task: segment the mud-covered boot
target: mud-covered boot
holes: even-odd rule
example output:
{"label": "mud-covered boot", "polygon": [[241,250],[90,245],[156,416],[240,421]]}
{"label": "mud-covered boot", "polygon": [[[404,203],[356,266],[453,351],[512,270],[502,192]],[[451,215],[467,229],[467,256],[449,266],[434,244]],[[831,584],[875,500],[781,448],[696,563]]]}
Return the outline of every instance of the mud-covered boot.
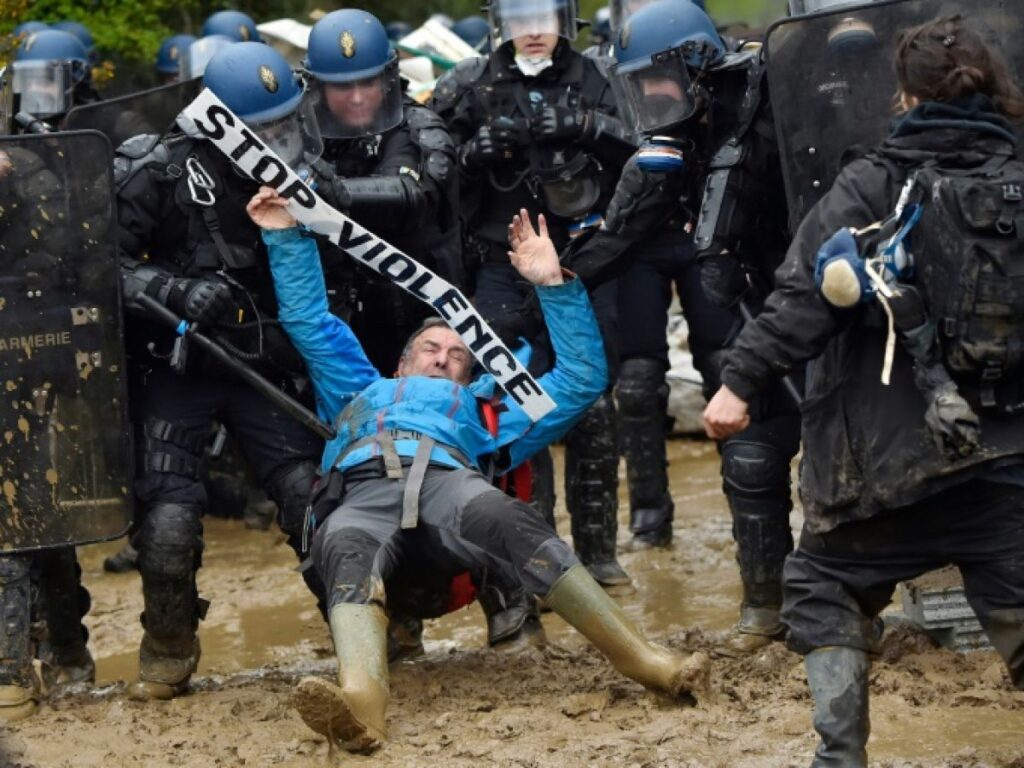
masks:
{"label": "mud-covered boot", "polygon": [[300,681],[293,698],[294,706],[306,724],[315,731],[341,743],[346,750],[356,752],[371,749],[386,740],[386,712],[389,696],[387,653],[387,618],[383,609],[377,604],[362,605],[342,603],[331,608],[329,618],[339,668],[337,686],[318,677],[307,677]]}
{"label": "mud-covered boot", "polygon": [[582,566],[576,565],[559,578],[545,598],[545,602],[560,616],[580,632],[602,652],[619,672],[650,689],[666,693],[674,697],[689,693],[696,699],[706,691],[710,661],[702,652],[686,655],[675,653],[648,641],[620,607],[597,583]]}
{"label": "mud-covered boot", "polygon": [[486,617],[489,647],[505,651],[517,650],[529,646],[543,645],[546,639],[543,627],[541,623],[536,599],[521,588],[513,590],[503,589],[488,583],[477,592],[477,599]]}
{"label": "mud-covered boot", "polygon": [[95,662],[85,642],[73,647],[67,648],[51,647],[42,659],[42,676],[47,689],[51,691],[80,686],[91,686],[95,681]]}
{"label": "mud-covered boot", "polygon": [[202,548],[202,528],[197,507],[165,503],[155,505],[148,511],[134,543],[140,549],[139,568],[143,583],[144,612],[141,618],[145,631],[140,648],[140,678],[128,688],[131,698],[167,700],[185,693],[198,664],[201,652],[197,633],[199,621],[204,618],[209,604],[199,598],[196,585],[196,572],[200,565]]}
{"label": "mud-covered boot", "polygon": [[137,569],[138,553],[130,542],[126,542],[124,546],[116,553],[104,559],[103,564],[103,570],[110,573],[126,573]]}
{"label": "mud-covered boot", "polygon": [[4,685],[0,683],[0,724],[14,723],[29,718],[37,711],[39,693],[37,684],[21,685],[10,684]]}
{"label": "mud-covered boot", "polygon": [[31,614],[32,592],[29,573],[32,556],[24,555],[0,555],[0,723],[9,723],[25,719],[36,712],[38,697],[38,684],[32,667]]}
{"label": "mud-covered boot", "polygon": [[389,663],[405,659],[415,658],[425,653],[422,637],[423,633],[423,621],[418,618],[391,612],[389,616],[387,647],[387,656]]}
{"label": "mud-covered boot", "polygon": [[715,655],[734,658],[738,658],[752,654],[783,638],[785,634],[785,629],[780,620],[780,609],[776,607],[753,607],[745,604],[741,606],[740,620],[722,645],[714,650]]}
{"label": "mud-covered boot", "polygon": [[88,647],[88,631],[83,621],[91,606],[91,598],[81,581],[81,572],[74,547],[59,547],[37,555],[40,572],[40,593],[46,625],[45,638],[39,648],[43,680],[50,691],[70,686],[91,685],[95,680],[95,663]]}
{"label": "mud-covered boot", "polygon": [[566,436],[565,471],[566,504],[570,517],[574,549],[580,560],[597,582],[606,587],[628,587],[632,581],[616,559],[616,542],[617,536],[619,439],[617,417],[612,396],[606,393],[594,404]]}
{"label": "mud-covered boot", "polygon": [[813,720],[814,727],[821,738],[810,768],[867,768],[866,744],[869,736],[868,680],[869,660],[866,652],[848,647],[830,646],[814,650],[805,657],[805,665],[810,689],[815,705]]}
{"label": "mud-covered boot", "polygon": [[626,546],[627,551],[638,551],[653,548],[666,548],[671,545],[674,508],[668,485],[668,465],[666,447],[666,415],[669,392],[663,364],[655,359],[639,358],[623,361],[616,389],[618,402],[623,454],[625,458],[629,491],[631,540]]}
{"label": "mud-covered boot", "polygon": [[194,635],[186,645],[177,642],[164,644],[155,639],[147,632],[143,637],[140,647],[140,668],[139,679],[130,685],[128,691],[130,697],[136,700],[169,700],[187,692],[191,676],[197,668],[201,653],[199,638]]}

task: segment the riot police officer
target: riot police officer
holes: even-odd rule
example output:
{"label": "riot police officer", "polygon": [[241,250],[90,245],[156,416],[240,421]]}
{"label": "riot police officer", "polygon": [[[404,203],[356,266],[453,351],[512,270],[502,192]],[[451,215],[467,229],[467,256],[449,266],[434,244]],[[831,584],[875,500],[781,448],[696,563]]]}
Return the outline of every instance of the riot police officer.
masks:
{"label": "riot police officer", "polygon": [[238,42],[263,42],[252,17],[240,11],[228,9],[215,12],[205,19],[201,28],[201,38],[216,35],[222,35]]}
{"label": "riot police officer", "polygon": [[[465,283],[460,253],[454,144],[443,122],[434,113],[405,97],[398,69],[398,58],[379,19],[364,10],[346,9],[327,14],[313,26],[303,67],[325,147],[323,157],[313,167],[316,190],[328,203],[438,273],[449,282],[461,288]],[[370,359],[383,372],[389,372],[402,352],[403,340],[431,313],[428,307],[369,270],[356,267],[350,258],[334,246],[324,245],[325,262],[337,312],[348,318]]]}
{"label": "riot police officer", "polygon": [[163,84],[173,83],[178,81],[181,75],[181,60],[186,50],[198,39],[194,36],[187,34],[177,34],[168,37],[163,40],[157,53],[156,61],[154,66],[158,76]]}
{"label": "riot police officer", "polygon": [[[729,215],[709,224],[715,235],[699,245],[709,251],[727,241],[736,252],[730,258],[753,262],[752,277],[764,284],[785,248],[785,216],[771,202],[783,199],[777,157],[771,162],[772,138],[769,112],[767,150],[757,126],[762,129],[756,55],[728,54],[709,17],[689,1],[667,0],[640,9],[625,21],[617,39],[611,75],[626,122],[636,131],[656,136],[627,164],[602,231],[576,254],[577,259],[590,258],[610,241],[619,254],[632,242],[630,263],[619,277],[623,362],[618,384],[635,546],[665,546],[671,541],[673,506],[667,483],[664,422],[667,388],[664,377],[668,365],[664,323],[673,281],[689,326],[689,345],[708,394],[714,391],[719,358],[740,326],[739,300],[751,304],[755,298],[744,291],[752,281],[742,276],[737,293],[705,290],[690,231],[712,196],[704,193],[705,177],[718,166],[721,145],[754,164],[744,177],[731,180],[728,204],[717,203]],[[743,587],[743,599],[737,633],[722,650],[741,653],[759,647],[780,634],[781,568],[792,543],[787,514],[791,511],[789,464],[799,445],[799,422],[794,403],[780,389],[764,399],[757,418],[747,430],[721,443],[723,488],[730,506]],[[740,252],[737,243],[757,245],[757,253]]]}
{"label": "riot police officer", "polygon": [[[577,31],[575,4],[570,0],[494,0],[489,9],[495,49],[488,57],[463,61],[437,83],[433,106],[445,120],[460,144],[459,166],[462,177],[463,218],[467,227],[467,260],[475,261],[475,302],[486,319],[511,337],[522,336],[534,344],[531,368],[542,371],[550,364],[541,329],[519,310],[528,293],[507,259],[507,222],[521,207],[545,212],[554,242],[560,250],[571,236],[597,224],[620,168],[632,148],[617,119],[611,91],[597,64],[570,48]],[[629,584],[629,577],[616,561],[618,434],[613,400],[608,392],[567,437],[566,501],[571,515],[574,546],[582,561],[600,583],[609,586]],[[615,286],[609,282],[593,296],[613,370],[615,366]],[[548,454],[547,468],[535,461],[535,497],[545,514],[552,517],[554,491]]]}
{"label": "riot police officer", "polygon": [[54,29],[46,29],[30,35],[21,45],[15,55],[13,88],[19,99],[20,111],[49,124],[31,129],[36,131],[53,129],[73,106],[94,102],[101,99],[92,84],[88,50],[76,37],[68,32]]}
{"label": "riot police officer", "polygon": [[[155,145],[144,135],[118,149],[118,211],[126,308],[142,316],[131,324],[127,344],[133,360],[136,443],[138,451],[136,494],[142,509],[132,542],[138,551],[145,605],[139,679],[129,690],[134,697],[166,699],[184,692],[201,653],[196,631],[208,604],[198,596],[195,578],[203,550],[201,517],[208,498],[199,477],[201,452],[215,418],[234,435],[263,487],[279,507],[279,523],[293,549],[300,551],[304,512],[321,445],[316,436],[247,386],[240,384],[208,359],[147,319],[131,299],[141,291],[189,321],[200,325],[225,348],[295,397],[309,397],[304,366],[278,325],[264,249],[243,208],[256,186],[239,174],[217,149],[187,135],[173,134]],[[230,45],[209,62],[203,82],[290,166],[305,173],[322,150],[315,118],[302,84],[280,55],[264,44],[251,42]]]}

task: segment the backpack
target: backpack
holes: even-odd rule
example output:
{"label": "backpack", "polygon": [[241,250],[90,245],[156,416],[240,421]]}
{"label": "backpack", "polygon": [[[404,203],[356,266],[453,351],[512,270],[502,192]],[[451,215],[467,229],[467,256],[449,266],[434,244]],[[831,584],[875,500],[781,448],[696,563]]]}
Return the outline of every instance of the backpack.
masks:
{"label": "backpack", "polygon": [[914,192],[923,212],[910,236],[916,284],[922,292],[929,315],[936,326],[945,366],[956,381],[977,390],[983,407],[1019,405],[1005,402],[999,390],[1015,390],[1024,372],[1024,178],[1024,163],[1001,153],[980,166],[967,169],[942,168],[930,161],[914,171]]}

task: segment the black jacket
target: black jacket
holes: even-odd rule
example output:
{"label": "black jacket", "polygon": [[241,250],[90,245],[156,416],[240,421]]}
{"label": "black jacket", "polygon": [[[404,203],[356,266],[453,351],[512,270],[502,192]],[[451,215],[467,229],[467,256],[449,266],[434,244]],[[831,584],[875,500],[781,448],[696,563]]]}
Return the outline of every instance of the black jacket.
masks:
{"label": "black jacket", "polygon": [[846,166],[827,195],[808,213],[775,276],[775,290],[767,300],[764,312],[744,328],[733,346],[722,371],[722,382],[747,401],[777,378],[809,361],[806,399],[803,405],[803,458],[800,473],[801,494],[809,531],[824,532],[845,522],[867,518],[885,510],[913,504],[937,492],[1003,466],[1024,462],[1024,414],[1003,417],[982,411],[982,446],[972,457],[949,462],[934,445],[924,423],[925,401],[913,382],[910,358],[898,344],[890,386],[880,384],[886,328],[868,321],[863,309],[845,311],[832,308],[821,296],[814,279],[814,260],[820,245],[842,227],[862,227],[891,215],[907,170],[936,156],[943,167],[974,167],[998,153],[1014,154],[1013,131],[1002,118],[976,110],[963,109],[951,125],[947,104],[936,119],[934,104],[920,106],[896,126],[892,134],[875,152]]}

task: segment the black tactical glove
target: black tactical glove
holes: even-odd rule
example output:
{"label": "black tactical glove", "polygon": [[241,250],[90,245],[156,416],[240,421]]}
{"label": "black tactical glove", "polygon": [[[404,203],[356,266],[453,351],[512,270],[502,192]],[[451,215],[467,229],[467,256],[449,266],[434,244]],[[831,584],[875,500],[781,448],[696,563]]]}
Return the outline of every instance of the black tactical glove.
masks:
{"label": "black tactical glove", "polygon": [[474,137],[464,144],[460,153],[460,160],[463,167],[470,170],[476,170],[485,168],[491,165],[501,157],[502,153],[492,134],[490,127],[485,125],[480,127]]}
{"label": "black tactical glove", "polygon": [[202,278],[196,279],[174,278],[169,281],[169,290],[166,301],[166,306],[182,315],[190,321],[206,324],[214,323],[232,307],[232,293],[227,285],[218,281]]}
{"label": "black tactical glove", "polygon": [[343,212],[347,211],[346,198],[341,178],[332,164],[322,158],[313,163],[312,170],[316,191],[331,207]]}
{"label": "black tactical glove", "polygon": [[910,331],[921,327],[928,319],[923,300],[920,294],[914,286],[901,283],[897,283],[892,297],[888,299],[889,306],[893,313],[894,325],[899,331]]}
{"label": "black tactical glove", "polygon": [[980,435],[980,421],[967,401],[961,396],[952,381],[924,393],[928,404],[925,414],[925,422],[938,449],[951,461],[972,455],[979,447]]}
{"label": "black tactical glove", "polygon": [[492,121],[490,125],[490,131],[492,139],[499,148],[504,150],[519,146],[527,146],[531,143],[530,123],[524,120],[501,116]]}
{"label": "black tactical glove", "polygon": [[588,126],[591,122],[589,111],[578,111],[560,106],[546,106],[532,118],[530,127],[532,136],[536,139],[543,141],[572,141],[582,138],[587,131]]}

